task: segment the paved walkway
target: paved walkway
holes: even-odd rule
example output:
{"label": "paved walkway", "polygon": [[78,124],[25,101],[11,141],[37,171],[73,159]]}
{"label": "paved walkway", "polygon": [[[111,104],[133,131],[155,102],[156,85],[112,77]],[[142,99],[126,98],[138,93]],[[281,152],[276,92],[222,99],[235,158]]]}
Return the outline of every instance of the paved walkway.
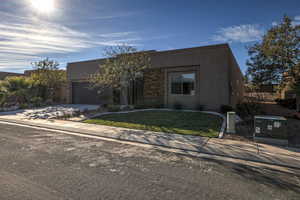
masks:
{"label": "paved walkway", "polygon": [[5,116],[0,116],[0,121],[13,122],[28,125],[54,129],[58,130],[69,131],[77,133],[85,134],[127,141],[142,143],[167,147],[188,151],[203,153],[240,159],[282,166],[288,166],[300,169],[300,149],[288,148],[247,142],[223,139],[201,137],[197,136],[191,136],[175,134],[160,133],[149,131],[136,130],[97,125],[60,120],[45,120],[39,119],[31,120],[18,118],[14,115],[7,115]]}

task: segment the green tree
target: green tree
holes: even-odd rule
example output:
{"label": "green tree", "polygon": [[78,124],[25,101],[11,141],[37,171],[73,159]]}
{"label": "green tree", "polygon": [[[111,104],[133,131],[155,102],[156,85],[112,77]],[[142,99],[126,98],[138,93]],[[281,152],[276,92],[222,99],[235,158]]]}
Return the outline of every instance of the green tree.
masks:
{"label": "green tree", "polygon": [[99,93],[103,92],[106,88],[111,88],[120,92],[121,103],[128,106],[128,87],[132,81],[135,81],[143,76],[143,72],[150,67],[150,58],[148,52],[143,51],[139,52],[134,47],[126,45],[118,45],[120,46],[109,47],[104,50],[104,56],[106,57],[105,62],[100,65],[98,72],[94,74],[90,77],[90,81],[94,87],[98,89]]}
{"label": "green tree", "polygon": [[247,62],[248,67],[247,74],[251,79],[252,82],[257,85],[267,83],[276,83],[282,86],[286,83],[296,79],[300,76],[299,71],[300,50],[299,52],[300,44],[300,26],[293,24],[292,19],[285,15],[281,23],[277,25],[272,27],[263,37],[262,41],[255,44],[248,49],[248,53],[250,58]]}
{"label": "green tree", "polygon": [[65,71],[58,68],[59,64],[57,61],[51,60],[47,58],[40,61],[32,63],[34,69],[31,74],[31,77],[36,83],[39,87],[39,92],[40,94],[43,98],[52,102],[55,102],[56,93],[66,82],[67,78],[66,73]]}
{"label": "green tree", "polygon": [[30,103],[32,98],[34,98],[37,94],[36,86],[33,80],[27,77],[26,77],[20,76],[22,77],[8,77],[3,81],[0,82],[0,89],[1,105],[4,106],[18,105]]}

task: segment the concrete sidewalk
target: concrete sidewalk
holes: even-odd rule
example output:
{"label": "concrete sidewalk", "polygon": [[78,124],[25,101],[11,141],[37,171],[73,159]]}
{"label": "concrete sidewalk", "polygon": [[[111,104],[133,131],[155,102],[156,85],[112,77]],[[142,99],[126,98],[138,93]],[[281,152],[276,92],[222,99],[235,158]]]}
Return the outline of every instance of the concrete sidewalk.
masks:
{"label": "concrete sidewalk", "polygon": [[287,167],[297,168],[300,169],[300,149],[277,147],[269,145],[245,142],[232,140],[183,135],[176,134],[162,133],[148,131],[136,130],[98,125],[75,122],[60,120],[47,120],[37,119],[33,120],[23,119],[19,119],[12,115],[7,115],[5,116],[0,116],[0,121],[10,122],[27,125],[38,127],[72,132],[114,139],[160,146],[183,150],[183,151],[196,152],[245,160]]}

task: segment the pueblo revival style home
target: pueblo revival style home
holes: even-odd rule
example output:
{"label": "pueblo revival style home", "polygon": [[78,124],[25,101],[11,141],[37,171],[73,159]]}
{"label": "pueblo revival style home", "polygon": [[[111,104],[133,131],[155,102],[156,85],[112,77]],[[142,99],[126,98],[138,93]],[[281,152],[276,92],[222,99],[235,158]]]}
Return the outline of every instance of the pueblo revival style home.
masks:
{"label": "pueblo revival style home", "polygon": [[[219,45],[207,46],[183,49],[163,51],[149,51],[151,59],[151,68],[144,72],[143,80],[132,84],[129,89],[129,102],[132,104],[140,104],[156,106],[172,107],[178,104],[183,107],[192,109],[201,106],[211,110],[218,110],[221,105],[230,105],[234,107],[238,102],[242,100],[244,90],[243,85],[243,76],[228,44],[221,44]],[[99,59],[72,63],[68,63],[67,70],[69,90],[68,99],[69,103],[80,104],[111,104],[116,103],[114,96],[117,94],[111,88],[100,94],[89,86],[88,77],[97,71],[105,59]]]}

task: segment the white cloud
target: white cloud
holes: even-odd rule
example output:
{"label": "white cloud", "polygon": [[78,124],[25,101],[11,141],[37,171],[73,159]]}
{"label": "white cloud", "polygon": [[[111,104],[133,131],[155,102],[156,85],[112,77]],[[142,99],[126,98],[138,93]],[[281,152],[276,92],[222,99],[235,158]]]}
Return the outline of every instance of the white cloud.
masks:
{"label": "white cloud", "polygon": [[215,41],[220,42],[239,42],[244,43],[251,42],[255,41],[260,40],[263,34],[263,30],[257,25],[247,24],[246,25],[230,26],[232,27],[223,28],[218,31],[216,35],[214,35],[212,39]]}
{"label": "white cloud", "polygon": [[133,45],[132,43],[142,39],[134,32],[119,32],[100,34],[102,33],[92,33],[80,31],[73,28],[68,27],[61,24],[57,24],[38,19],[34,19],[23,17],[13,17],[8,13],[0,12],[0,18],[7,18],[6,22],[0,23],[0,71],[5,69],[11,71],[18,70],[23,67],[30,66],[31,62],[39,58],[54,54],[66,54],[75,52],[79,52],[85,49],[106,45],[117,45],[121,43],[127,43]]}
{"label": "white cloud", "polygon": [[105,38],[120,37],[128,36],[136,33],[134,32],[116,32],[114,33],[109,33],[103,34],[99,34],[99,36]]}
{"label": "white cloud", "polygon": [[300,14],[299,16],[295,16],[293,22],[292,20],[292,25],[295,26],[300,25]]}
{"label": "white cloud", "polygon": [[88,18],[88,20],[106,20],[119,18],[132,16],[138,14],[138,12],[124,12],[122,13],[114,14],[114,15],[98,16],[96,15],[92,17]]}
{"label": "white cloud", "polygon": [[[294,16],[296,17],[292,18],[292,23],[291,21],[292,26],[300,25],[300,15],[298,16]],[[274,21],[273,23],[272,21],[272,26],[280,25],[278,24],[283,22],[278,22]]]}

